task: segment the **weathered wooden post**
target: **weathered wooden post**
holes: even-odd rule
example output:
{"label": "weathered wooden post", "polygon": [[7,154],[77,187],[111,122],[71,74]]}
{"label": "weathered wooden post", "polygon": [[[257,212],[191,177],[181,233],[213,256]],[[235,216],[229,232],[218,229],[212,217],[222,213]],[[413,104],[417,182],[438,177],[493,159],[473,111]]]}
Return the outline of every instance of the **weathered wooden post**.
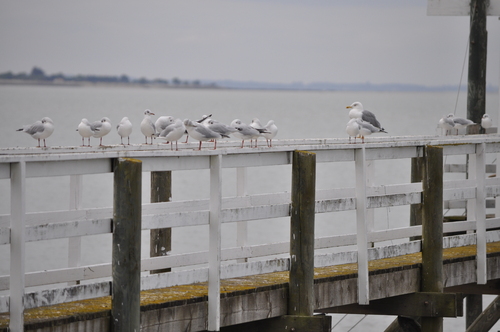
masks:
{"label": "weathered wooden post", "polygon": [[[423,179],[423,191],[422,216],[423,220],[422,227],[422,260],[421,283],[421,291],[426,292],[443,293],[443,148],[435,146],[426,146],[425,151],[425,161]],[[436,332],[443,331],[443,317],[422,317],[422,331],[431,332]]]}
{"label": "weathered wooden post", "polygon": [[141,252],[141,191],[142,161],[128,158],[118,158],[113,166],[114,174],[113,231],[112,258],[112,276],[113,280],[112,295],[112,331],[139,331],[140,327],[140,274]]}
{"label": "weathered wooden post", "polygon": [[[151,182],[150,199],[151,203],[164,202],[170,202],[172,197],[171,182],[171,171],[158,171],[156,172],[151,172]],[[172,232],[171,228],[163,228],[159,229],[152,229],[150,232],[150,257],[163,256],[168,255],[168,253],[171,249]],[[151,274],[170,272],[171,268],[164,268],[150,271]]]}
{"label": "weathered wooden post", "polygon": [[489,0],[470,0],[470,24],[469,47],[468,82],[467,113],[467,118],[473,121],[477,124],[481,123],[481,119],[485,112],[486,96],[486,78],[487,56],[487,32],[486,28],[487,22],[487,11],[489,4]]}
{"label": "weathered wooden post", "polygon": [[293,156],[292,177],[290,254],[291,258],[289,289],[288,314],[299,316],[312,316],[314,308],[314,291],[313,287],[314,279],[314,236],[315,214],[315,189],[316,167],[316,154],[304,151],[294,151]]}

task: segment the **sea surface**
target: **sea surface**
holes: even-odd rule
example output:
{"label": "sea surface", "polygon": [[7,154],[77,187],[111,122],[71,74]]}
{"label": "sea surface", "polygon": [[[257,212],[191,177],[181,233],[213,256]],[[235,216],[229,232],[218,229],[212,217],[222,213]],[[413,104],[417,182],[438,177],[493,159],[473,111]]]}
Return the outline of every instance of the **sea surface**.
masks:
{"label": "sea surface", "polygon": [[[237,118],[249,124],[256,117],[264,124],[272,118],[280,129],[276,139],[326,138],[346,138],[345,127],[349,117],[346,107],[355,101],[361,101],[366,109],[372,110],[388,133],[376,136],[440,135],[436,122],[449,112],[461,117],[466,116],[466,92],[369,92],[291,91],[200,89],[169,89],[147,88],[15,86],[2,85],[0,89],[0,148],[36,146],[37,142],[28,135],[14,130],[47,116],[55,122],[55,132],[47,140],[47,146],[80,146],[81,138],[76,129],[82,118],[94,121],[106,116],[113,123],[113,131],[102,140],[105,145],[120,144],[120,139],[114,128],[123,116],[128,116],[134,126],[130,143],[139,144],[144,142],[139,126],[146,108],[155,113],[154,119],[162,115],[169,115],[182,119],[198,119],[205,114],[212,114],[213,118],[228,124]],[[69,177],[27,179],[27,212],[61,210],[69,208]],[[67,239],[27,244],[26,269],[30,271],[67,267]],[[290,166],[248,168],[248,194],[290,191],[291,183]],[[196,171],[178,171],[173,173],[173,201],[209,198],[208,170]],[[112,206],[112,175],[84,175],[83,208]],[[264,221],[248,222],[248,244],[289,241],[288,219],[282,218]],[[352,162],[317,165],[317,189],[354,186],[354,168]],[[208,250],[208,228],[204,226],[173,229],[173,252],[178,253]],[[355,216],[352,211],[316,216],[316,233],[325,236],[355,232]],[[410,160],[376,161],[374,184],[385,184],[410,182]],[[82,264],[96,264],[111,261],[110,235],[102,235],[82,238]],[[375,210],[375,229],[383,229],[408,225],[409,207],[394,207]],[[388,316],[367,316],[351,331],[383,331],[395,317]],[[342,320],[332,331],[348,331],[364,316],[358,315],[333,315],[333,325]],[[236,170],[223,171],[223,197],[236,195]],[[10,207],[10,186],[8,180],[0,180],[0,214],[8,214]],[[487,110],[496,125],[499,114],[498,93],[487,93]],[[223,227],[223,247],[235,246],[235,225],[230,224]],[[9,248],[0,245],[0,275],[9,274]],[[445,331],[464,330],[464,318],[445,319]],[[143,202],[149,202],[149,175],[143,177]],[[145,232],[142,239],[143,256],[149,255],[149,235]],[[485,308],[493,297],[489,296],[484,301]],[[98,140],[93,138],[92,145],[98,145]],[[492,330],[500,329],[500,322]]]}

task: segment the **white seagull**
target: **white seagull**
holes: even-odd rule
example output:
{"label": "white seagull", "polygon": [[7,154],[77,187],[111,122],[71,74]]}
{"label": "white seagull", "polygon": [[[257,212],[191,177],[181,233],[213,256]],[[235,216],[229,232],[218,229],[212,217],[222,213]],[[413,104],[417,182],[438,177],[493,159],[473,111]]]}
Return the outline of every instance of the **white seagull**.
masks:
{"label": "white seagull", "polygon": [[[208,120],[208,119],[212,117],[212,114],[208,114],[210,115],[203,115],[201,119],[195,121],[198,123],[203,124]],[[189,133],[188,135],[187,129],[185,133],[187,134],[185,143],[187,143],[189,138]]]}
{"label": "white seagull", "polygon": [[359,135],[362,139],[362,143],[364,143],[364,140],[365,136],[369,136],[373,133],[381,132],[380,128],[374,126],[370,123],[361,119],[357,118],[356,121],[359,125]]}
{"label": "white seagull", "polygon": [[24,132],[28,134],[33,138],[38,140],[38,146],[39,148],[42,139],[44,143],[44,147],[46,147],[45,139],[49,137],[53,133],[54,129],[54,125],[52,120],[48,117],[45,117],[41,120],[36,122],[30,125],[26,125],[22,128],[15,130]]}
{"label": "white seagull", "polygon": [[103,117],[100,121],[96,121],[91,124],[91,127],[94,128],[94,133],[92,136],[95,138],[100,138],[100,142],[99,146],[102,146],[102,138],[110,132],[112,128],[112,126],[109,118],[105,117]]}
{"label": "white seagull", "polygon": [[351,143],[351,137],[354,137],[354,143],[356,143],[356,138],[359,134],[360,129],[360,125],[357,121],[358,119],[356,118],[352,118],[354,119],[350,119],[346,127],[346,132],[349,136],[349,143]]}
{"label": "white seagull", "polygon": [[449,116],[444,116],[439,120],[438,125],[439,127],[445,130],[446,136],[455,126],[455,124],[453,120],[453,117],[450,118]]}
{"label": "white seagull", "polygon": [[84,143],[85,138],[88,138],[88,145],[90,148],[90,137],[94,136],[95,131],[95,127],[92,127],[91,123],[85,118],[83,118],[78,126],[76,130],[77,130],[82,137],[82,147],[83,147],[87,146]]}
{"label": "white seagull", "polygon": [[227,125],[218,121],[213,119],[209,119],[209,120],[204,122],[203,124],[208,128],[218,133],[223,137],[225,138],[229,138],[231,134],[237,131],[237,129],[233,127]]}
{"label": "white seagull", "polygon": [[272,139],[276,136],[278,132],[278,128],[275,124],[274,120],[269,120],[265,127],[263,128],[268,132],[264,132],[262,135],[265,137],[268,144],[268,147],[272,147]]}
{"label": "white seagull", "polygon": [[141,123],[140,127],[141,131],[145,137],[146,141],[146,144],[148,144],[148,137],[151,137],[151,144],[153,144],[153,138],[156,134],[155,124],[153,122],[151,118],[151,115],[156,115],[153,113],[148,109],[146,109],[144,113],[144,117]]}
{"label": "white seagull", "polygon": [[493,124],[493,122],[491,118],[488,114],[484,114],[482,117],[481,122],[481,126],[485,129],[490,128]]}
{"label": "white seagull", "polygon": [[214,140],[214,151],[216,148],[216,140],[223,137],[218,133],[197,122],[194,122],[188,119],[184,119],[184,125],[189,135],[193,138],[200,141],[198,150],[201,150],[202,141],[207,141]]}
{"label": "white seagull", "polygon": [[159,134],[168,126],[174,123],[175,119],[171,116],[161,116],[156,120],[155,125],[155,129],[157,134]]}
{"label": "white seagull", "polygon": [[369,111],[364,109],[362,104],[359,102],[355,102],[345,108],[350,109],[349,113],[349,117],[352,118],[359,118],[366,122],[370,123],[371,124],[375,127],[381,129],[378,131],[382,132],[387,133],[383,127],[380,124],[373,113]]}
{"label": "white seagull", "polygon": [[167,143],[170,142],[171,148],[172,151],[173,147],[173,143],[175,140],[176,144],[176,151],[178,151],[178,147],[177,145],[178,141],[184,134],[186,130],[186,129],[183,123],[180,119],[176,119],[172,124],[168,126],[159,134],[158,138],[160,139],[164,139]]}
{"label": "white seagull", "polygon": [[448,114],[448,118],[452,119],[455,125],[454,128],[457,129],[457,133],[458,135],[458,130],[462,128],[465,128],[470,125],[475,124],[472,120],[467,119],[458,117],[454,117],[454,115],[455,114],[452,113]]}
{"label": "white seagull", "polygon": [[[245,147],[244,146],[244,141],[246,140],[250,140],[257,139],[262,133],[267,132],[265,129],[257,129],[253,127],[242,122],[238,119],[236,119],[231,122],[231,126],[237,129],[238,131],[234,133],[234,135],[242,140],[242,144],[241,148]],[[251,143],[251,147],[253,147],[252,144],[252,140]]]}
{"label": "white seagull", "polygon": [[117,131],[121,138],[121,144],[124,145],[123,140],[124,136],[128,138],[128,145],[130,145],[130,139],[129,137],[132,132],[132,128],[133,128],[132,124],[128,118],[129,117],[124,117],[116,127]]}

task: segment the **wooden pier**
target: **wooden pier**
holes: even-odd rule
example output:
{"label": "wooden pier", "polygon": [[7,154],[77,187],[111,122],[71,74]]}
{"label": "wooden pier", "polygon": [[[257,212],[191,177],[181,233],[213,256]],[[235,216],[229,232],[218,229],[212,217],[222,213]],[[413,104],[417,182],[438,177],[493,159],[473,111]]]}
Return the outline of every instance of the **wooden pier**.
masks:
{"label": "wooden pier", "polygon": [[[330,313],[359,313],[372,315],[393,315],[412,324],[420,324],[425,331],[441,331],[444,317],[463,316],[463,297],[468,294],[500,294],[500,220],[498,211],[487,213],[485,200],[500,195],[500,178],[486,176],[487,157],[500,152],[500,135],[469,135],[448,137],[399,137],[371,138],[367,144],[348,144],[345,139],[280,140],[271,148],[238,148],[238,142],[220,142],[217,150],[193,151],[194,144],[188,144],[180,151],[171,151],[159,145],[147,146],[92,148],[0,149],[0,186],[10,186],[11,213],[0,217],[0,245],[10,246],[10,274],[0,278],[0,331],[81,331],[85,330],[102,331],[273,331],[277,330],[310,331],[331,331]],[[68,238],[70,262],[80,260],[79,238],[99,234],[113,234],[113,259],[110,263],[85,266],[76,263],[61,269],[25,272],[25,242]],[[153,172],[155,178],[165,172],[203,169],[210,172],[210,196],[209,200],[169,201],[169,194],[151,198],[151,204],[141,204],[139,185],[144,172]],[[209,242],[208,251],[172,255],[160,254],[140,259],[140,242],[137,237],[141,231],[170,229],[208,224]],[[66,211],[26,212],[26,178],[70,176],[71,207]],[[246,168],[278,165],[291,165],[292,190],[254,195],[245,194]],[[115,207],[81,209],[82,176],[114,172]],[[289,217],[290,221],[290,241],[255,245],[245,245],[247,221]],[[374,184],[376,160],[419,159],[421,167],[420,181],[408,178],[407,183]],[[331,236],[313,233],[315,215],[355,210],[356,233]],[[316,165],[329,162],[333,170],[340,163],[351,163],[356,177],[354,187],[317,189]],[[378,229],[374,227],[373,209],[412,205],[412,219],[420,222],[405,227]],[[447,180],[443,160],[448,156],[467,156],[469,179]],[[443,223],[443,203],[467,201],[467,220]],[[234,197],[223,197],[222,169],[237,168],[238,194]],[[238,247],[222,248],[221,229],[226,223],[238,223]],[[498,320],[498,309],[480,315],[467,331],[483,331]],[[399,330],[391,325],[386,331]]]}

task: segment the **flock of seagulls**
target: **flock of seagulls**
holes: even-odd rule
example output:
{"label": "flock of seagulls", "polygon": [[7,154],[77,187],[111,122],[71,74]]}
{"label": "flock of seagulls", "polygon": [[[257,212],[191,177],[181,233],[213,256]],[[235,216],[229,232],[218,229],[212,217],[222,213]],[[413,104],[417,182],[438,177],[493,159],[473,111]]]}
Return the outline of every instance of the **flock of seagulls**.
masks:
{"label": "flock of seagulls", "polygon": [[[278,134],[278,128],[271,119],[266,126],[262,126],[258,118],[254,118],[249,126],[237,118],[229,125],[224,124],[212,118],[212,115],[205,115],[197,121],[186,119],[182,121],[171,116],[160,116],[155,122],[152,118],[155,114],[148,109],[144,111],[144,117],[140,124],[140,129],[145,138],[145,144],[153,144],[153,139],[160,139],[170,144],[171,151],[175,141],[175,150],[178,151],[178,141],[187,134],[186,143],[190,137],[199,141],[199,151],[203,141],[213,141],[215,150],[217,145],[217,140],[233,136],[242,140],[242,149],[246,140],[251,140],[250,147],[257,147],[257,141],[260,136],[266,138],[268,148],[272,146],[272,139]],[[90,146],[90,137],[99,138],[99,146],[103,146],[102,142],[104,137],[112,131],[112,125],[109,118],[103,117],[100,121],[90,122],[84,117],[76,129],[82,138],[82,147]],[[54,131],[53,121],[47,116],[31,125],[27,125],[17,130],[26,132],[39,142],[37,147],[41,147],[41,139],[46,147],[45,139],[49,137]],[[121,140],[121,144],[126,145],[123,141],[127,137],[127,144],[130,145],[130,136],[134,127],[128,117],[124,117],[116,127],[117,132]]]}
{"label": "flock of seagulls", "polygon": [[[451,132],[455,128],[458,135],[458,130],[476,124],[472,120],[458,117],[455,117],[453,113],[451,113],[446,116],[444,116],[440,119],[438,123],[438,127],[442,129],[447,133]],[[490,128],[493,124],[491,117],[487,114],[483,114],[481,121],[481,127],[485,129]]]}
{"label": "flock of seagulls", "polygon": [[[171,151],[175,141],[175,150],[178,151],[178,142],[185,134],[187,144],[189,137],[199,141],[198,151],[202,149],[202,142],[213,141],[216,150],[218,140],[232,136],[241,140],[241,148],[245,147],[244,142],[250,140],[250,147],[258,147],[258,138],[265,137],[268,147],[272,147],[272,141],[279,131],[273,119],[269,121],[266,125],[262,125],[259,119],[254,118],[249,125],[238,119],[233,120],[229,126],[212,118],[212,114],[204,115],[201,119],[194,121],[188,119],[182,120],[169,116],[161,116],[153,122],[154,113],[147,109],[144,113],[144,117],[140,125],[140,129],[145,138],[145,144],[153,144],[153,139],[160,139],[170,144]],[[346,107],[349,111],[349,119],[346,128],[350,144],[353,137],[356,144],[356,138],[361,138],[363,144],[366,136],[376,133],[387,133],[373,113],[365,109],[360,102],[355,102]],[[82,137],[82,147],[90,146],[90,137],[99,138],[99,146],[102,146],[103,137],[111,132],[112,126],[109,118],[103,117],[100,121],[90,122],[84,117],[76,129]],[[54,132],[54,123],[50,118],[44,117],[43,119],[32,124],[24,126],[17,130],[28,134],[39,141],[37,147],[41,147],[41,140],[46,148],[46,139]],[[451,113],[439,119],[438,126],[448,133],[454,129],[458,130],[474,124],[471,120],[455,116]],[[122,139],[127,138],[127,144],[130,145],[130,137],[133,127],[128,117],[124,117],[116,127],[121,140],[121,144],[125,145]],[[488,114],[484,114],[481,121],[481,126],[485,129],[490,128],[493,124],[492,120]],[[88,145],[84,145],[86,137]]]}

